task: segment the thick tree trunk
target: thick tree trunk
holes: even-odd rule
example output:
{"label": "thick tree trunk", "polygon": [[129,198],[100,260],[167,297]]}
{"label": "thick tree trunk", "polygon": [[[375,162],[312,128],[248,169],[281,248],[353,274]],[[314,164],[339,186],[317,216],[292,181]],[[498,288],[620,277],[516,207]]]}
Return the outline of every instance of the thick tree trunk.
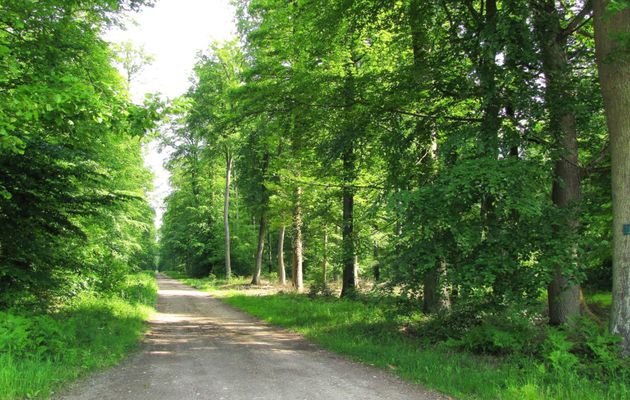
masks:
{"label": "thick tree trunk", "polygon": [[[577,137],[573,126],[573,134],[564,137],[565,153],[565,158],[557,161],[554,169],[555,177],[552,189],[552,200],[560,209],[566,209],[580,200],[580,182],[577,152]],[[571,275],[567,274],[564,267],[560,265],[555,268],[552,280],[548,287],[549,322],[553,325],[563,324],[580,315],[580,286]],[[579,222],[575,217],[570,217],[564,222],[571,231],[578,228]],[[571,253],[573,258],[577,263],[577,247],[572,244]],[[576,123],[574,117],[572,122]]]}
{"label": "thick tree trunk", "polygon": [[440,260],[437,266],[425,273],[424,278],[423,305],[423,312],[428,313],[436,313],[450,308],[450,301],[447,287],[443,284],[444,279],[443,278],[446,272],[446,269],[444,261]]}
{"label": "thick tree trunk", "polygon": [[230,184],[232,165],[233,160],[232,155],[229,151],[226,151],[226,180],[224,200],[224,220],[225,242],[225,268],[226,280],[231,278],[230,236],[229,225],[229,206]]}
{"label": "thick tree trunk", "polygon": [[286,284],[286,272],[284,258],[284,242],[286,227],[282,224],[278,237],[278,249],[277,253],[278,259],[278,277],[280,285],[285,286]]}
{"label": "thick tree trunk", "polygon": [[609,131],[612,167],[613,242],[613,301],[610,322],[611,332],[622,337],[622,349],[626,355],[630,355],[630,235],[628,235],[628,224],[630,224],[630,48],[622,49],[620,41],[614,40],[621,36],[630,41],[630,8],[610,15],[605,11],[610,1],[602,0],[594,0],[596,53],[600,80]]}
{"label": "thick tree trunk", "polygon": [[293,217],[293,237],[292,272],[292,277],[293,285],[297,292],[303,292],[303,253],[302,230],[303,221],[302,220],[302,211],[301,204],[302,188],[297,186],[295,196],[295,203]]}
{"label": "thick tree trunk", "polygon": [[[567,40],[561,29],[560,18],[554,1],[547,0],[543,2],[535,1],[531,4],[536,6],[535,22],[542,52],[542,65],[545,76],[545,102],[550,116],[549,127],[552,135],[556,140],[557,160],[554,167],[554,180],[552,186],[552,201],[558,208],[567,210],[580,201],[581,189],[576,120],[570,79],[571,71],[567,53]],[[580,288],[572,274],[565,272],[573,270],[565,265],[557,265],[548,288],[549,322],[554,325],[566,323],[580,314]],[[558,232],[575,231],[580,224],[576,217],[568,216],[558,228]],[[574,244],[571,250],[573,263],[577,263],[577,248]]]}
{"label": "thick tree trunk", "polygon": [[373,254],[375,262],[373,266],[373,277],[375,282],[379,282],[380,280],[381,274],[380,267],[379,252],[379,248],[378,244],[374,241],[373,250]]}
{"label": "thick tree trunk", "polygon": [[260,285],[261,281],[260,280],[264,254],[264,248],[265,238],[267,227],[267,212],[263,211],[260,217],[260,222],[257,248],[255,266],[255,270],[253,275],[251,285]]}

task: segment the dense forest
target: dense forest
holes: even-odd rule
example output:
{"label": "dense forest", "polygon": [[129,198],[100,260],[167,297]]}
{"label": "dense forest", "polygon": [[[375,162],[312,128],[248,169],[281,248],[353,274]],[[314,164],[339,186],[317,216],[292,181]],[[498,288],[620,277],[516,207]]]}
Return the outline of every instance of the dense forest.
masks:
{"label": "dense forest", "polygon": [[145,197],[151,186],[151,173],[144,168],[141,148],[146,129],[150,128],[156,115],[154,109],[132,104],[127,93],[127,84],[113,65],[114,52],[100,37],[103,28],[116,23],[117,13],[141,7],[140,1],[59,1],[50,2],[12,1],[2,3],[0,22],[0,90],[2,97],[0,110],[0,309],[18,305],[45,307],[60,298],[85,289],[109,290],[115,287],[129,270],[154,266],[154,244],[153,211]]}
{"label": "dense forest", "polygon": [[[362,285],[398,295],[426,313],[445,314],[466,307],[468,318],[498,315],[508,310],[526,314],[543,312],[551,325],[571,324],[580,314],[600,320],[584,300],[584,289],[614,290],[611,330],[623,336],[626,350],[630,340],[628,243],[622,225],[627,214],[628,169],[627,164],[629,72],[627,54],[630,12],[623,1],[396,1],[294,2],[255,0],[237,2],[240,42],[216,43],[198,58],[191,90],[170,108],[164,144],[173,148],[169,163],[173,187],[161,231],[160,268],[185,271],[191,277],[252,275],[252,285],[260,284],[263,268],[283,285],[288,278],[299,292],[307,279],[313,290],[328,291],[329,282],[341,282],[341,296],[355,296]],[[540,311],[541,299],[547,299],[547,311]]]}
{"label": "dense forest", "polygon": [[[188,92],[167,102],[150,95],[142,105],[131,102],[128,85],[149,57],[127,45],[111,45],[102,39],[103,31],[121,24],[121,15],[152,4],[144,0],[3,0],[0,6],[0,312],[0,362],[10,365],[21,342],[48,343],[52,320],[62,323],[66,310],[84,310],[72,299],[81,298],[92,306],[111,297],[134,304],[152,299],[147,276],[130,273],[157,268],[191,277],[232,280],[244,276],[254,286],[273,284],[316,300],[381,304],[390,318],[423,319],[412,331],[432,343],[452,343],[461,350],[495,356],[523,354],[546,363],[544,368],[581,366],[580,373],[609,385],[612,398],[620,398],[630,390],[620,382],[630,377],[626,355],[630,353],[630,2],[626,0],[327,0],[234,0],[238,39],[214,43],[199,53]],[[156,138],[167,152],[172,191],[167,197],[161,228],[154,228],[155,213],[148,201],[153,177],[143,163],[143,147]],[[601,294],[612,301],[604,306],[589,301],[590,294]],[[83,346],[78,328],[72,343]],[[106,317],[97,315],[93,333]]]}
{"label": "dense forest", "polygon": [[54,0],[50,1],[4,0],[0,3],[0,399],[45,397],[52,388],[84,371],[111,364],[122,357],[136,343],[148,313],[137,304],[154,302],[155,282],[149,277],[130,274],[146,268],[154,268],[156,254],[154,212],[146,199],[152,184],[152,175],[144,166],[142,149],[147,134],[158,117],[156,105],[133,105],[128,94],[128,84],[113,64],[119,57],[101,37],[104,30],[118,23],[121,13],[138,9],[146,2],[109,0]]}

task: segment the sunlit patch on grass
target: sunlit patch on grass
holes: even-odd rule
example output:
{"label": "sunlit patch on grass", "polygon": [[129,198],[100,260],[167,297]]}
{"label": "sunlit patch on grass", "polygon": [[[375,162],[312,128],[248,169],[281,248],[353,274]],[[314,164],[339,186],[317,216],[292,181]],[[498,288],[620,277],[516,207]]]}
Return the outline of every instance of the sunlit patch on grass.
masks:
{"label": "sunlit patch on grass", "polygon": [[5,313],[0,317],[0,400],[22,398],[48,398],[61,384],[90,371],[117,363],[136,345],[146,330],[146,321],[152,313],[152,306],[156,299],[157,286],[153,277],[147,274],[141,274],[129,278],[120,295],[109,298],[91,295],[81,295],[53,315],[16,315]]}

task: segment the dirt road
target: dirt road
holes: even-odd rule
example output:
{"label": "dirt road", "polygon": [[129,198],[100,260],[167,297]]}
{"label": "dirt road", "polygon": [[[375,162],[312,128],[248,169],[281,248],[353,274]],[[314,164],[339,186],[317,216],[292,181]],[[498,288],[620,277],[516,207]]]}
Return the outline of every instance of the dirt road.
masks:
{"label": "dirt road", "polygon": [[400,399],[426,400],[444,398],[436,394],[405,383],[385,372],[348,361],[309,343],[299,336],[265,324],[201,292],[167,278],[161,276],[158,281],[160,288],[157,312],[151,322],[150,329],[140,349],[119,366],[93,376],[71,387],[60,399],[130,400],[193,399],[233,400],[276,399],[360,400],[377,399],[395,400]]}

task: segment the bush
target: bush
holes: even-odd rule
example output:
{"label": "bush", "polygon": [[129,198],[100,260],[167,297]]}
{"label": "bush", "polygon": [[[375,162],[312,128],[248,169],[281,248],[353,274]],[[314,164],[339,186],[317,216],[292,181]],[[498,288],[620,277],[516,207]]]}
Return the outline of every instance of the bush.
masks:
{"label": "bush", "polygon": [[514,354],[532,354],[536,353],[542,341],[541,330],[537,330],[530,319],[519,313],[507,310],[493,315],[487,316],[481,324],[471,328],[458,340],[451,340],[448,344],[456,346],[477,354],[505,355]]}
{"label": "bush", "polygon": [[32,322],[28,318],[4,312],[0,312],[0,352],[10,353],[22,355],[28,350],[30,344],[29,337],[32,326]]}
{"label": "bush", "polygon": [[[459,340],[469,331],[475,327],[481,325],[483,320],[490,314],[484,310],[484,305],[474,302],[462,301],[454,305],[450,310],[442,312],[438,314],[429,316],[408,327],[408,332],[421,338],[429,343],[436,343],[451,340]],[[420,305],[416,304],[416,309],[420,309]]]}
{"label": "bush", "polygon": [[548,368],[553,371],[565,373],[572,373],[589,376],[602,381],[630,380],[630,360],[622,358],[619,348],[619,338],[609,333],[606,327],[588,319],[582,318],[569,328],[548,328],[548,335],[543,347],[544,359]]}
{"label": "bush", "polygon": [[312,298],[317,297],[333,297],[335,294],[328,284],[320,278],[314,281],[310,284],[309,289],[308,296]]}
{"label": "bush", "polygon": [[66,304],[58,312],[47,314],[18,314],[14,312],[0,312],[0,399],[44,397],[60,382],[74,378],[84,371],[112,364],[122,358],[138,341],[145,329],[145,321],[151,310],[147,307],[155,303],[157,287],[155,281],[148,272],[127,277],[114,295],[101,296],[85,292]]}

